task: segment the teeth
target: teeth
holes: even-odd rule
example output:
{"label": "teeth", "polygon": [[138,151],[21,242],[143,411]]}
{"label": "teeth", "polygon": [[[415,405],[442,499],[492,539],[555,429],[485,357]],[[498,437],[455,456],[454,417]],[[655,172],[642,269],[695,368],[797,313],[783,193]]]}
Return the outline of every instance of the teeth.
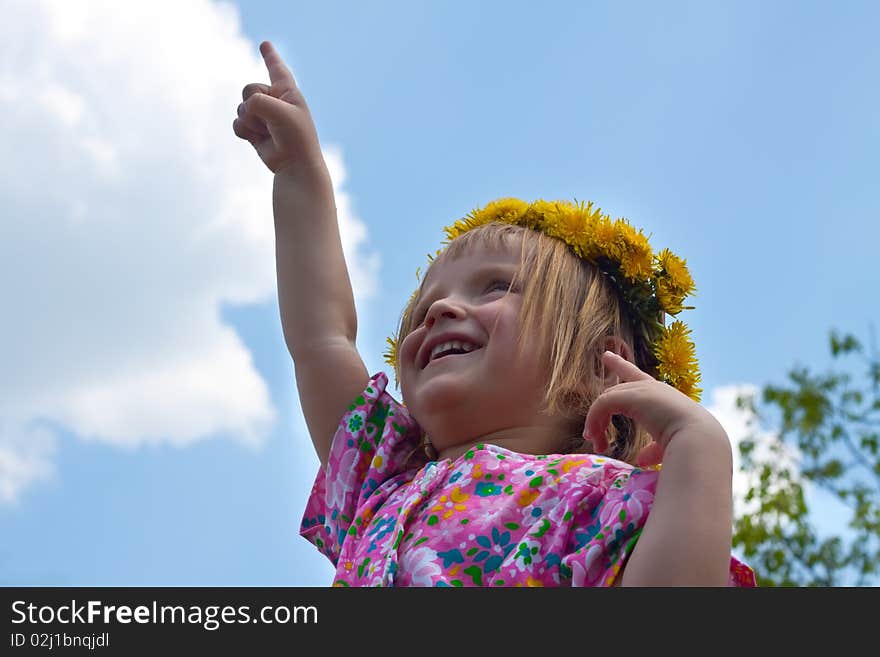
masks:
{"label": "teeth", "polygon": [[432,350],[428,360],[432,360],[437,354],[449,349],[454,348],[461,349],[467,352],[473,351],[478,348],[476,345],[469,343],[456,340],[453,340],[436,345]]}

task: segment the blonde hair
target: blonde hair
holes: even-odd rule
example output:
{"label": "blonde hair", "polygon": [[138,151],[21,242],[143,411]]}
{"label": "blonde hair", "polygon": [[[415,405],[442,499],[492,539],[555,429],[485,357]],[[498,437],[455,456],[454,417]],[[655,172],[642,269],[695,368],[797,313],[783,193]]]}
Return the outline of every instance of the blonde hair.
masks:
{"label": "blonde hair", "polygon": [[[569,434],[561,453],[587,452],[582,438],[583,422],[590,405],[602,391],[605,373],[601,358],[606,338],[615,336],[623,340],[631,349],[637,366],[655,377],[657,362],[651,349],[635,336],[625,303],[621,299],[614,283],[594,266],[573,254],[565,243],[541,232],[510,224],[491,222],[459,235],[432,261],[431,265],[457,257],[475,247],[494,248],[513,245],[515,238],[521,238],[520,267],[511,284],[522,291],[523,302],[520,320],[517,356],[523,352],[525,334],[533,337],[550,365],[549,381],[541,409],[543,414],[571,419]],[[615,415],[608,429],[609,448],[607,456],[632,463],[639,450],[650,442],[650,437],[627,417]],[[398,344],[415,328],[413,312],[422,295],[427,274],[401,315],[396,337]]]}

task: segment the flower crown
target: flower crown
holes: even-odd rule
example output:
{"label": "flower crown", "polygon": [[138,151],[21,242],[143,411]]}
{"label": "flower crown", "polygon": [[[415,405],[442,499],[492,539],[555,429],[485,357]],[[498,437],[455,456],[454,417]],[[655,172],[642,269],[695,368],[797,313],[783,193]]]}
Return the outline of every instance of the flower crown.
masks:
{"label": "flower crown", "polygon": [[[466,217],[445,228],[447,239],[445,245],[466,232],[490,222],[498,222],[526,227],[564,241],[577,256],[592,264],[609,277],[619,290],[639,334],[650,348],[657,361],[657,377],[698,402],[700,398],[700,374],[690,331],[682,321],[676,320],[666,327],[663,322],[663,313],[675,316],[683,310],[694,308],[683,304],[684,299],[695,292],[695,286],[684,261],[666,249],[655,255],[645,236],[622,218],[613,221],[592,203],[540,200],[530,203],[514,198],[501,198],[473,211]],[[385,361],[397,371],[397,339],[387,338],[390,348],[384,355]]]}

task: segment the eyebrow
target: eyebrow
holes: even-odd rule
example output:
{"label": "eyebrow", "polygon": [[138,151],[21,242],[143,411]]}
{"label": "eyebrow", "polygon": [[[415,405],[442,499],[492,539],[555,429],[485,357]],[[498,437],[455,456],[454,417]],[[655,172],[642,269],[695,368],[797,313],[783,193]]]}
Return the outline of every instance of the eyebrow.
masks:
{"label": "eyebrow", "polygon": [[[477,280],[491,273],[501,273],[514,275],[518,272],[520,267],[518,263],[496,263],[485,265],[478,268],[471,276],[469,282]],[[412,316],[412,320],[418,317],[426,301],[430,296],[427,292],[434,292],[434,287],[423,290],[423,293],[417,304],[413,307]]]}

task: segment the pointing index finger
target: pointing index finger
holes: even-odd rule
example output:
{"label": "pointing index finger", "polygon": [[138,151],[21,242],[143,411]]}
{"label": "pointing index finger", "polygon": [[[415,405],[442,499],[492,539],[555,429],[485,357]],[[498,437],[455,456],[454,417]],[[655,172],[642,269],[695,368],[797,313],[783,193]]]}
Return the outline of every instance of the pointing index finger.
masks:
{"label": "pointing index finger", "polygon": [[289,82],[291,86],[294,84],[293,76],[272,44],[268,41],[264,41],[260,46],[260,50],[269,73],[270,81],[273,86],[279,82]]}
{"label": "pointing index finger", "polygon": [[643,371],[637,366],[614,352],[609,351],[605,351],[603,355],[603,362],[606,368],[617,375],[622,382],[630,382],[644,379],[653,380],[652,376]]}

